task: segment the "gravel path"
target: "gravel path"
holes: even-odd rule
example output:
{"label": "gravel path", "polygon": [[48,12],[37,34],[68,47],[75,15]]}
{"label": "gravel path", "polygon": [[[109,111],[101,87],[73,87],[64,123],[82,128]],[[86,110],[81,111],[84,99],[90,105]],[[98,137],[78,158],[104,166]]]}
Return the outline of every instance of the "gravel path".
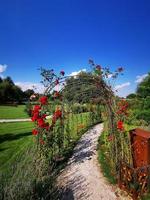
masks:
{"label": "gravel path", "polygon": [[24,119],[0,119],[0,123],[4,123],[13,122],[24,122],[31,121],[31,118],[28,118]]}
{"label": "gravel path", "polygon": [[100,169],[100,167],[97,160],[97,152],[96,150],[98,138],[101,132],[102,132],[103,126],[102,124],[98,124],[84,134],[80,140],[74,150],[74,154],[73,155],[68,162],[66,168],[62,171],[57,179],[57,183],[59,188],[60,188],[61,192],[59,199],[64,200],[120,200],[131,200],[131,198],[125,193],[119,190],[116,186],[112,186],[107,182],[102,173]]}
{"label": "gravel path", "polygon": [[100,134],[102,130],[103,126],[102,124],[99,124],[95,126],[82,136],[75,149],[74,148],[74,153],[72,157],[70,159],[67,166],[66,167],[61,173],[57,180],[59,187],[64,189],[63,190],[60,199],[63,200],[101,200],[99,199],[108,200],[113,200],[117,199],[112,187],[107,183],[101,172],[97,162],[97,156],[96,151],[97,141]]}
{"label": "gravel path", "polygon": [[[31,118],[26,118],[22,119],[0,119],[0,123],[4,123],[13,122],[26,122],[31,121]],[[53,116],[47,116],[46,119],[49,119]]]}

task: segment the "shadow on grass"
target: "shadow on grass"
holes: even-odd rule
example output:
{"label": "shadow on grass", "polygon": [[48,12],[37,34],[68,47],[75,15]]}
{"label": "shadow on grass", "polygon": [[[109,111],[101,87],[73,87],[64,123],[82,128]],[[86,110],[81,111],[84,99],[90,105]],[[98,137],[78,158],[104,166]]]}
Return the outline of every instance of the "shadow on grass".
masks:
{"label": "shadow on grass", "polygon": [[0,152],[4,151],[9,148],[1,148],[0,146]]}
{"label": "shadow on grass", "polygon": [[[30,136],[31,134],[31,132],[25,132],[27,133],[22,133],[18,134],[14,135],[16,134],[11,134],[7,133],[9,134],[0,135],[0,144],[6,141],[10,141],[19,139],[26,136]],[[3,149],[0,150],[1,151],[3,151]]]}

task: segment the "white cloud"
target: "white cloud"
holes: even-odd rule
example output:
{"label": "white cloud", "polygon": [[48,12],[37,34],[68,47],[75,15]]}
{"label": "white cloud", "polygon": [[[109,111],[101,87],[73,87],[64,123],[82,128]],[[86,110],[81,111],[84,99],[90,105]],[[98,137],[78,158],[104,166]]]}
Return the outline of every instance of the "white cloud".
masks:
{"label": "white cloud", "polygon": [[140,75],[136,76],[136,78],[135,82],[138,83],[142,82],[144,78],[148,76],[148,74],[142,74],[144,75]]}
{"label": "white cloud", "polygon": [[68,76],[76,76],[81,72],[86,72],[86,69],[81,69],[81,70],[73,72]]}
{"label": "white cloud", "polygon": [[19,86],[23,91],[27,90],[28,89],[33,89],[35,92],[40,93],[44,93],[45,88],[44,87],[41,83],[37,83],[27,82],[15,82],[15,85]]}
{"label": "white cloud", "polygon": [[126,97],[128,94],[133,93],[133,89],[127,86],[130,86],[132,84],[130,82],[126,82],[122,84],[120,84],[115,86],[114,91],[116,94],[117,95],[121,97]]}
{"label": "white cloud", "polygon": [[1,74],[6,70],[7,66],[6,64],[0,64],[0,77],[3,78],[5,77]]}
{"label": "white cloud", "polygon": [[130,82],[128,82],[118,85],[115,86],[115,90],[120,90],[130,85]]}

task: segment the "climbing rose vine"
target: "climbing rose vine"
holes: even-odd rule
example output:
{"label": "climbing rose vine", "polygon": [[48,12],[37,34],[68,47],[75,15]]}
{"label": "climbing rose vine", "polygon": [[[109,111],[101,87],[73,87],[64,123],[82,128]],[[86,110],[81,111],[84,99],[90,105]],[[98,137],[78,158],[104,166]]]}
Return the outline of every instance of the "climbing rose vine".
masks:
{"label": "climbing rose vine", "polygon": [[[56,109],[52,115],[51,118],[51,123],[50,125],[47,121],[46,123],[47,112],[48,100],[48,96],[44,95],[39,98],[39,104],[35,105],[32,110],[31,112],[32,114],[31,120],[35,123],[36,127],[36,128],[32,130],[32,134],[38,138],[38,142],[43,145],[44,145],[46,141],[46,137],[48,133],[48,132],[52,130],[57,121],[57,120],[62,118],[62,112],[60,108],[56,108]],[[56,77],[56,76],[53,71],[54,70],[50,70],[49,73],[46,72],[42,69],[43,76],[45,76],[45,80],[49,81],[53,79],[52,77]],[[55,81],[55,85],[56,87],[59,83],[60,78],[65,75],[65,73],[62,69],[62,71],[60,71],[60,77],[57,77]],[[54,98],[54,99],[59,97],[61,101],[61,96],[59,92],[60,91],[55,91],[53,96]]]}

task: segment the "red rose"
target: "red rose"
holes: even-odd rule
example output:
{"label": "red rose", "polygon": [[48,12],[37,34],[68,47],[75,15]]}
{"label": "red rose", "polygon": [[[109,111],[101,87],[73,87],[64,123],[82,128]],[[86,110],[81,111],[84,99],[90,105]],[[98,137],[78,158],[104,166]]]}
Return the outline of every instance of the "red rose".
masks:
{"label": "red rose", "polygon": [[122,131],[123,130],[124,130],[123,122],[121,120],[117,122],[117,128]]}
{"label": "red rose", "polygon": [[33,112],[33,115],[31,119],[33,121],[37,121],[39,117],[39,112],[35,112],[34,114]]}
{"label": "red rose", "polygon": [[48,122],[46,123],[44,123],[43,128],[44,128],[48,131],[50,127]]}
{"label": "red rose", "polygon": [[39,112],[39,111],[41,108],[41,106],[37,105],[35,105],[33,111],[34,112]]}
{"label": "red rose", "polygon": [[35,129],[33,129],[32,132],[33,135],[37,135],[38,133],[39,132]]}
{"label": "red rose", "polygon": [[66,73],[62,70],[61,69],[60,73],[63,77],[65,74]]}
{"label": "red rose", "polygon": [[47,104],[48,100],[47,96],[44,96],[39,99],[39,100],[42,105],[43,105]]}
{"label": "red rose", "polygon": [[45,114],[44,114],[40,117],[43,119],[45,119],[47,115]]}
{"label": "red rose", "polygon": [[49,123],[47,122],[46,124],[45,121],[41,118],[37,120],[38,122],[38,126],[42,128],[45,128],[47,131],[49,128]]}
{"label": "red rose", "polygon": [[54,114],[55,114],[56,118],[61,118],[62,114],[61,110],[57,109]]}
{"label": "red rose", "polygon": [[52,119],[52,123],[55,124],[57,120],[58,119],[62,117],[62,111],[58,109],[54,112]]}
{"label": "red rose", "polygon": [[41,118],[37,120],[38,122],[38,126],[42,128],[43,128],[45,123],[43,119]]}

